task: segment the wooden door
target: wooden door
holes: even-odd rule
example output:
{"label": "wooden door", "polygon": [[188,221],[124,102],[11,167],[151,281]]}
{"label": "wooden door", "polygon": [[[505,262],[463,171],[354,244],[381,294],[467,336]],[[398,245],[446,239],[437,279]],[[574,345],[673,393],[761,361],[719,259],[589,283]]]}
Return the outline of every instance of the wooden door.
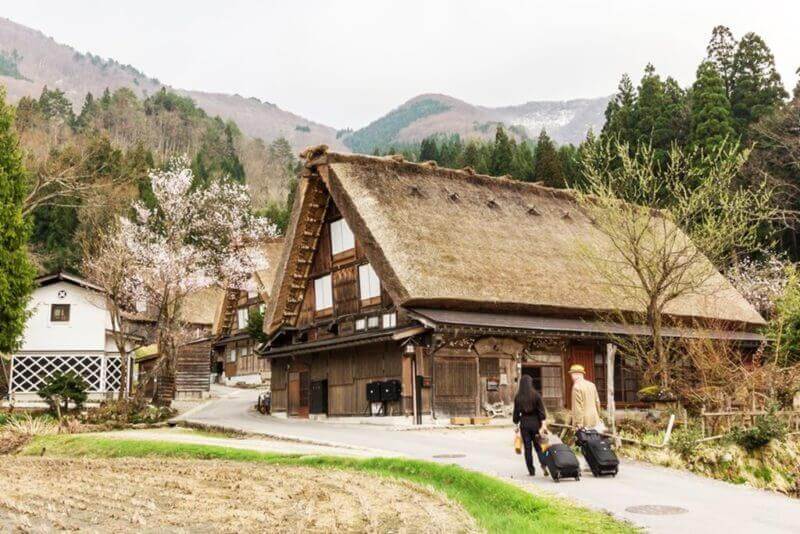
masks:
{"label": "wooden door", "polygon": [[288,411],[289,415],[298,417],[307,418],[309,414],[309,388],[310,384],[308,371],[297,371],[289,373],[288,392]]}
{"label": "wooden door", "polygon": [[594,367],[594,346],[574,346],[569,348],[569,355],[565,363],[564,374],[565,372],[565,391],[566,393],[565,404],[567,408],[571,408],[572,379],[569,373],[569,368],[574,364],[578,364],[583,366],[585,370],[585,378],[590,381],[594,382],[595,378]]}
{"label": "wooden door", "polygon": [[480,400],[478,384],[478,360],[473,357],[442,357],[436,356],[434,363],[434,398],[436,413],[448,416],[471,416],[480,414],[478,405]]}

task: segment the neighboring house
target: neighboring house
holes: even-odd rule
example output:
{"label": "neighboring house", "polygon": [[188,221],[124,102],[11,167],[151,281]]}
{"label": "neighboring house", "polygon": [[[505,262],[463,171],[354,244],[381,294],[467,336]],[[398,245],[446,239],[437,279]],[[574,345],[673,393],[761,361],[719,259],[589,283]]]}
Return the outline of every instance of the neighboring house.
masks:
{"label": "neighboring house", "polygon": [[[645,325],[620,324],[598,319],[598,312],[641,311],[609,290],[607,282],[575,252],[583,246],[604,246],[612,262],[614,253],[568,191],[462,171],[405,162],[400,158],[336,154],[319,147],[308,152],[264,325],[269,340],[258,351],[272,363],[272,412],[304,417],[314,413],[341,416],[367,415],[375,411],[422,420],[422,416],[481,416],[490,404],[511,403],[520,374],[530,374],[550,409],[569,405],[571,383],[566,369],[579,362],[606,400],[605,368],[614,335],[648,335]],[[722,337],[753,346],[763,339],[757,332],[764,320],[718,272],[709,278],[708,294],[686,296],[671,304],[665,335]],[[614,357],[616,401],[635,404],[638,378],[626,364],[625,354]],[[399,381],[399,396],[387,387],[389,402],[372,404],[375,382]],[[703,329],[710,324],[723,325],[722,330]]]}
{"label": "neighboring house", "polygon": [[[154,310],[141,306],[137,313],[128,315],[127,319],[136,325],[135,332],[145,335],[150,345],[138,351],[135,360],[134,381],[145,385],[145,396],[165,403],[172,400],[205,398],[210,390],[210,377],[213,355],[213,339],[212,332],[215,315],[225,297],[225,291],[218,288],[206,288],[188,295],[183,304],[182,318],[185,324],[187,341],[179,347],[174,380],[165,376],[161,373],[153,373],[159,360],[159,354],[156,348],[156,318]],[[148,379],[149,374],[154,375]]]}
{"label": "neighboring house", "polygon": [[[120,359],[111,328],[111,320],[103,290],[83,279],[66,273],[58,273],[38,278],[28,308],[31,314],[26,323],[21,349],[11,356],[9,395],[17,402],[40,402],[37,392],[54,373],[72,371],[82,377],[88,386],[89,400],[94,401],[106,398],[118,391],[120,383]],[[132,336],[129,349],[133,350],[142,339]]]}
{"label": "neighboring house", "polygon": [[278,262],[283,248],[283,239],[279,238],[262,245],[262,251],[268,260],[268,267],[254,273],[246,289],[231,288],[226,293],[225,298],[221,300],[215,319],[212,333],[215,338],[214,346],[215,352],[212,375],[217,381],[230,385],[239,384],[257,385],[270,383],[270,369],[269,362],[255,354],[255,348],[258,343],[247,330],[251,314],[257,313],[263,315],[275,277]]}

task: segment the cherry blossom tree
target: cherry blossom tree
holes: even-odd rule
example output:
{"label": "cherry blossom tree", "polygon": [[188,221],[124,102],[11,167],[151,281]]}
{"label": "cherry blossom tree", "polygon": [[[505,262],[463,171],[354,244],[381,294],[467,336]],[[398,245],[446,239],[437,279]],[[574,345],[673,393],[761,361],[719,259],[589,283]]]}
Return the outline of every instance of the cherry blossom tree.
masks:
{"label": "cherry blossom tree", "polygon": [[137,303],[146,301],[147,294],[143,285],[138,283],[135,258],[131,254],[124,236],[119,230],[119,226],[115,225],[102,231],[90,242],[84,243],[84,252],[83,271],[90,280],[104,290],[106,311],[108,311],[111,324],[111,331],[120,359],[120,375],[119,400],[126,398],[129,388],[128,381],[129,371],[128,367],[131,345],[131,336],[129,324],[125,319],[126,312],[136,309]]}
{"label": "cherry blossom tree", "polygon": [[[124,252],[130,263],[129,282],[126,287],[126,299],[144,300],[156,312],[159,361],[156,367],[165,380],[159,380],[159,390],[162,383],[171,384],[174,379],[178,347],[184,339],[183,305],[187,294],[210,287],[242,287],[254,271],[266,267],[266,258],[256,245],[266,239],[278,235],[274,224],[253,214],[250,208],[250,200],[246,187],[226,179],[215,181],[205,188],[192,188],[193,176],[186,158],[177,158],[164,170],[151,171],[150,178],[156,204],[150,208],[140,201],[133,203],[133,217],[120,219],[119,233]],[[162,391],[156,394],[161,401],[167,401]]]}

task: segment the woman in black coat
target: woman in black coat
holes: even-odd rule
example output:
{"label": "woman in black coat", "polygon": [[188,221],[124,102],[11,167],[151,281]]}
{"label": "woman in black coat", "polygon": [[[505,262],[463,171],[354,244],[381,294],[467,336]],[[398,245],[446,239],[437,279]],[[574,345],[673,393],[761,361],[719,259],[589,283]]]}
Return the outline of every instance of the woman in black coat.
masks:
{"label": "woman in black coat", "polygon": [[540,394],[534,389],[532,377],[528,375],[522,375],[514,402],[513,422],[518,425],[524,445],[524,451],[525,461],[530,475],[535,476],[535,469],[532,458],[532,447],[536,449],[537,457],[546,477],[547,471],[544,461],[544,456],[537,437],[546,420],[546,411]]}

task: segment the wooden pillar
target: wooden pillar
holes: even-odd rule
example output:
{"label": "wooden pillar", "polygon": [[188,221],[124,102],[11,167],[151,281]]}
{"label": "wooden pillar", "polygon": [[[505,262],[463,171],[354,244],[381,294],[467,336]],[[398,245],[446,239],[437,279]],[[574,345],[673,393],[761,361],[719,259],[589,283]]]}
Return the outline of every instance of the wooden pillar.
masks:
{"label": "wooden pillar", "polygon": [[607,400],[607,411],[608,411],[612,435],[616,436],[616,432],[614,382],[614,368],[617,346],[613,343],[607,343],[606,350],[606,378]]}

